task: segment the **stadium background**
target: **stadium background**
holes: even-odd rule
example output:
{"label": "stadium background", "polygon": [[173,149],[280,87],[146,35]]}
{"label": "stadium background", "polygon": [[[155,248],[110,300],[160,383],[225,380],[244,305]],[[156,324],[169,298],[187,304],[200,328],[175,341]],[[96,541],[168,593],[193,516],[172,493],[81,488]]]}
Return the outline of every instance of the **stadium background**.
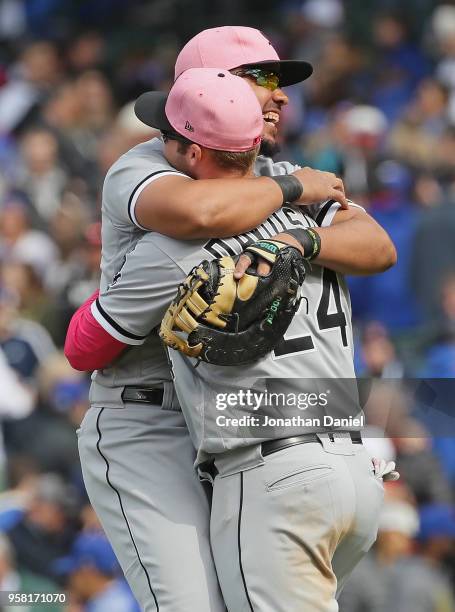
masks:
{"label": "stadium background", "polygon": [[[98,578],[108,575],[113,563],[100,535],[89,540],[100,528],[85,496],[78,462],[75,431],[87,407],[88,379],[70,368],[60,352],[71,313],[98,287],[100,191],[105,171],[125,150],[154,134],[135,120],[130,103],[144,90],[169,88],[177,51],[188,38],[203,28],[225,24],[241,24],[262,28],[283,57],[312,61],[316,70],[308,82],[286,89],[291,101],[281,122],[282,158],[341,174],[350,198],[362,204],[390,233],[400,254],[397,266],[379,277],[350,279],[356,332],[356,363],[358,374],[377,380],[368,404],[370,423],[386,431],[375,443],[377,454],[396,459],[403,479],[388,486],[378,543],[348,584],[340,606],[341,612],[449,612],[454,610],[455,556],[455,460],[454,393],[449,390],[439,403],[439,414],[445,413],[442,428],[435,411],[418,409],[416,396],[403,381],[455,377],[455,4],[417,0],[390,1],[336,0],[88,0],[1,0],[0,9],[0,407],[2,438],[0,453],[0,590],[69,592],[71,612],[89,610],[62,581],[56,560],[68,553],[75,541],[86,545]],[[126,598],[127,588],[116,582]]]}

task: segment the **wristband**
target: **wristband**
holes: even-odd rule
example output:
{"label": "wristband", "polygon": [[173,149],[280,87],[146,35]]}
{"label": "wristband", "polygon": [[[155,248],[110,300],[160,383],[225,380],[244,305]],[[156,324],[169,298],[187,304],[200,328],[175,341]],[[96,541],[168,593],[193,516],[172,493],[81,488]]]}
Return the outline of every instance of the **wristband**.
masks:
{"label": "wristband", "polygon": [[282,192],[283,198],[283,204],[287,203],[291,203],[297,201],[301,196],[303,192],[303,187],[299,180],[295,176],[291,175],[283,175],[281,176],[273,176],[269,177],[277,183],[280,188]]}
{"label": "wristband", "polygon": [[307,229],[301,228],[294,228],[296,229],[285,230],[285,233],[292,235],[300,242],[304,250],[304,254],[303,256],[306,260],[311,261],[319,255],[321,248],[321,239],[318,233],[312,229],[308,228]]}

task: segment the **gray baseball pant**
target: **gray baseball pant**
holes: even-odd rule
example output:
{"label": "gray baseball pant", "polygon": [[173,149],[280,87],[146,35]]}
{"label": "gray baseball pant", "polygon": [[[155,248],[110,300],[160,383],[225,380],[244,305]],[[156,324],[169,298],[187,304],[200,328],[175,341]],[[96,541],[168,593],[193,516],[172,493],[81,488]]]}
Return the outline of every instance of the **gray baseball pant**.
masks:
{"label": "gray baseball pant", "polygon": [[316,442],[294,446],[264,457],[264,464],[241,472],[220,474],[215,478],[211,521],[211,542],[222,592],[229,612],[336,612],[338,608],[336,597],[350,573],[376,539],[379,514],[383,499],[383,482],[373,474],[370,457],[362,445],[355,445],[349,439],[324,446]]}
{"label": "gray baseball pant", "polygon": [[145,612],[225,612],[225,606],[221,598],[209,542],[209,502],[193,467],[194,451],[182,413],[174,410],[165,410],[153,405],[125,404],[124,408],[89,408],[78,432],[79,449],[85,485],[91,502],[111,543],[126,577],[138,602]]}

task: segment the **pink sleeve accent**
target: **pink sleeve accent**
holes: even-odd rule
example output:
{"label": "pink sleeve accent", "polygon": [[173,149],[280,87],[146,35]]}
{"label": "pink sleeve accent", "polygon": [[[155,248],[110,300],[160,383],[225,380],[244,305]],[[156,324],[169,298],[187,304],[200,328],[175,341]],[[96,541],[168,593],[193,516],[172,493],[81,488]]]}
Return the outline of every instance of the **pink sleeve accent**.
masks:
{"label": "pink sleeve accent", "polygon": [[67,332],[64,349],[64,354],[73,368],[83,371],[91,371],[107,367],[128,345],[112,337],[95,319],[91,311],[91,305],[98,297],[100,291],[96,291],[79,308],[74,314],[70,322]]}

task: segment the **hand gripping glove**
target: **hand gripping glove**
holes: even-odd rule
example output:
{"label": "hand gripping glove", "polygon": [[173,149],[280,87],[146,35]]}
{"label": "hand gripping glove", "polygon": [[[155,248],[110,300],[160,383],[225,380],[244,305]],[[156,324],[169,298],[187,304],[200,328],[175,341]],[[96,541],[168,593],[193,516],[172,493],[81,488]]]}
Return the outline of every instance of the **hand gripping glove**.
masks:
{"label": "hand gripping glove", "polygon": [[[243,250],[253,262],[238,282],[233,275],[238,258],[225,257],[203,262],[192,270],[188,277],[179,287],[176,296],[166,312],[161,324],[160,335],[165,344],[190,356],[212,364],[221,365],[239,365],[249,363],[261,358],[271,351],[282,338],[299,306],[300,300],[300,286],[306,277],[304,260],[299,250],[280,241],[268,240],[259,240]],[[256,264],[260,257],[269,262],[272,270],[266,277],[256,274]]]}

